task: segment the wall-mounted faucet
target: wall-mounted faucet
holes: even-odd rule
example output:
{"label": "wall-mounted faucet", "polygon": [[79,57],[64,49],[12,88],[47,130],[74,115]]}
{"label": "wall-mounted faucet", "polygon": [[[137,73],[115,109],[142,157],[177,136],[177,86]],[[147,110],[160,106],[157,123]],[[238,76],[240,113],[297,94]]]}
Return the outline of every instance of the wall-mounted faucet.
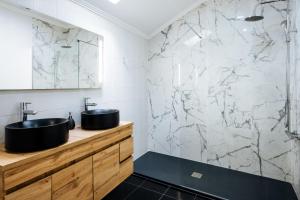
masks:
{"label": "wall-mounted faucet", "polygon": [[28,102],[21,102],[20,107],[21,107],[20,111],[21,109],[21,120],[24,121],[22,122],[27,121],[28,115],[36,115],[37,113],[37,112],[32,110],[28,110],[28,105],[32,103]]}
{"label": "wall-mounted faucet", "polygon": [[87,101],[91,98],[87,97],[83,99],[85,100],[84,101],[85,111],[88,111],[88,107],[93,106],[97,106],[97,103],[90,103]]}

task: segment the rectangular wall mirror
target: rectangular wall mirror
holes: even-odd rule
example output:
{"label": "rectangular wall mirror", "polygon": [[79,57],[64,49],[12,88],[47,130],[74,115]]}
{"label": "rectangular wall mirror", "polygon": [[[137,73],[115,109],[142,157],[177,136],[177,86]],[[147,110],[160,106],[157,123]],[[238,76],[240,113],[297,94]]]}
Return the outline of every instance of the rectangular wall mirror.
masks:
{"label": "rectangular wall mirror", "polygon": [[[6,30],[4,34],[10,34],[14,32],[16,41],[3,41],[3,44],[12,45],[21,52],[17,52],[19,55],[23,55],[20,60],[8,59],[0,61],[1,66],[0,75],[0,90],[43,89],[81,89],[100,88],[102,81],[103,57],[103,37],[99,35],[75,26],[62,22],[51,19],[47,20],[35,17],[23,16],[19,18],[14,15],[16,21],[20,21],[23,25],[23,27],[13,27],[12,30]],[[28,34],[19,37],[15,32],[18,29],[26,29]],[[9,58],[17,53],[16,52],[7,52]],[[24,27],[24,18],[28,18],[26,22]],[[6,52],[3,45],[1,51]],[[23,38],[18,40],[18,37]]]}

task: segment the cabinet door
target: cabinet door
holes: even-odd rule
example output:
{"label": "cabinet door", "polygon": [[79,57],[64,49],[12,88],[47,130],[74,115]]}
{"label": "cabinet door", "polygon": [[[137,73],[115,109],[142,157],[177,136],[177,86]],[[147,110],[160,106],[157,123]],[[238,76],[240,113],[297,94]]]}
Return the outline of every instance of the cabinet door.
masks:
{"label": "cabinet door", "polygon": [[49,177],[44,179],[43,179],[32,184],[16,191],[12,193],[5,196],[5,200],[51,200],[51,177]]}
{"label": "cabinet door", "polygon": [[127,159],[120,164],[119,181],[122,182],[126,179],[132,174],[133,174],[133,158],[131,157]]}
{"label": "cabinet door", "polygon": [[125,160],[130,157],[133,153],[133,138],[131,137],[125,140],[120,143],[120,162],[121,162]]}
{"label": "cabinet door", "polygon": [[117,144],[94,155],[93,158],[93,164],[94,186],[94,199],[98,200],[102,198],[117,186],[119,182],[119,144]]}
{"label": "cabinet door", "polygon": [[90,157],[73,165],[64,169],[59,172],[52,175],[52,199],[55,200],[93,200],[93,194],[92,163],[92,157]]}

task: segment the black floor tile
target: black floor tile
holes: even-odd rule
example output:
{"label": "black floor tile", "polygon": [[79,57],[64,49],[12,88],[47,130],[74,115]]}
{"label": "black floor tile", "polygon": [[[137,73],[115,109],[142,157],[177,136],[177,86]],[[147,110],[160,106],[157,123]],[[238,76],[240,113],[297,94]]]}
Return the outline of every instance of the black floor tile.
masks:
{"label": "black floor tile", "polygon": [[[168,184],[175,185],[193,190],[197,192],[209,195],[215,197],[212,199],[249,200],[297,200],[297,197],[290,183],[280,181],[268,178],[245,173],[234,170],[228,169],[194,161],[183,159],[152,152],[148,152],[134,162],[134,169],[136,174],[160,181]],[[193,172],[201,173],[203,176],[199,179],[191,176]]]}
{"label": "black floor tile", "polygon": [[154,182],[147,180],[140,186],[146,189],[154,191],[162,194],[167,190],[168,186],[164,185]]}
{"label": "black floor tile", "polygon": [[140,188],[138,189],[129,196],[126,200],[159,200],[162,195],[158,193],[147,190],[143,188]]}
{"label": "black floor tile", "polygon": [[104,198],[103,200],[210,200],[212,199],[198,196],[196,199],[196,194],[191,193],[187,191],[180,190],[171,186],[141,177],[136,176],[132,175],[121,184]]}
{"label": "black floor tile", "polygon": [[206,197],[196,196],[195,200],[213,200],[210,198]]}
{"label": "black floor tile", "polygon": [[103,200],[121,200],[126,199],[124,198],[128,196],[128,194],[129,194],[138,187],[135,186],[127,183],[123,183],[121,184],[115,189],[104,198]]}
{"label": "black floor tile", "polygon": [[125,182],[138,186],[140,186],[144,181],[144,179],[137,176],[131,175],[133,176],[131,176],[125,180]]}
{"label": "black floor tile", "polygon": [[164,196],[159,200],[175,200],[175,199],[168,196]]}
{"label": "black floor tile", "polygon": [[168,196],[174,198],[177,200],[194,200],[194,199],[196,195],[194,194],[179,190],[172,188],[171,188],[167,191],[166,196]]}

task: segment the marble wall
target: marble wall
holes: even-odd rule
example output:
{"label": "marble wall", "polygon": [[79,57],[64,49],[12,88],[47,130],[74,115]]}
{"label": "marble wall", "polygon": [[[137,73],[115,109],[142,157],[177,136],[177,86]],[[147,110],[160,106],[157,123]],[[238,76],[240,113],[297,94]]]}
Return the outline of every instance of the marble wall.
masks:
{"label": "marble wall", "polygon": [[[287,55],[286,26],[287,2],[279,2],[257,6],[260,1],[236,0],[207,1],[168,27],[150,41],[149,65],[147,69],[148,121],[148,146],[150,150],[254,174],[291,182],[294,182],[294,170],[290,163],[294,151],[293,140],[286,133],[286,62]],[[246,22],[243,18],[254,14],[264,16],[264,20],[255,22]]]}
{"label": "marble wall", "polygon": [[293,173],[294,179],[294,184],[296,192],[298,192],[298,196],[300,197],[300,116],[300,112],[299,108],[300,102],[300,89],[299,85],[300,81],[300,69],[299,71],[300,63],[300,50],[299,46],[300,38],[300,34],[299,30],[300,26],[300,18],[299,20],[300,12],[300,5],[299,1],[295,0],[290,0],[288,5],[289,11],[290,16],[288,22],[289,28],[288,43],[289,41],[288,50],[289,58],[287,63],[290,63],[290,70],[289,74],[290,80],[289,78],[290,83],[289,85],[291,96],[291,126],[290,130],[291,134],[297,136],[298,134],[298,139],[294,140],[292,156],[291,161],[291,165]]}
{"label": "marble wall", "polygon": [[99,52],[103,47],[98,45],[102,43],[102,37],[94,33],[69,25],[58,25],[37,19],[33,18],[32,21],[32,29],[33,35],[32,39],[33,43],[32,52],[32,69],[33,89],[58,89],[91,88],[99,88],[102,75],[102,63],[99,63],[99,58],[102,62]]}

